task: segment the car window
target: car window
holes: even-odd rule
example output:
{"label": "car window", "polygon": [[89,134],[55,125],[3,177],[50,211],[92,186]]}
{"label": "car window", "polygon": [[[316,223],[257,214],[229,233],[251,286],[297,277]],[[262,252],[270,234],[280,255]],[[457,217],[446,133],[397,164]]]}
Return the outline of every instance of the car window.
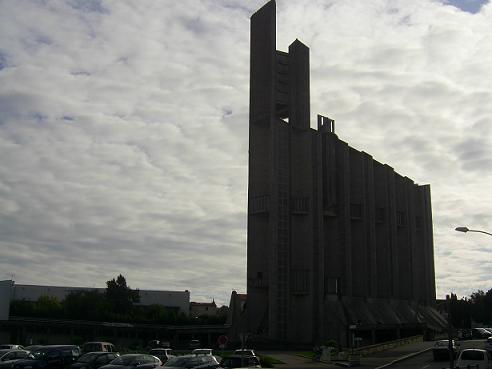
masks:
{"label": "car window", "polygon": [[11,360],[15,358],[15,352],[11,352],[7,354],[2,357],[2,360],[5,361]]}
{"label": "car window", "polygon": [[471,360],[482,361],[486,358],[484,358],[484,354],[482,351],[472,350],[466,350],[462,352],[461,359],[464,360]]}
{"label": "car window", "polygon": [[140,355],[137,360],[140,363],[146,363],[153,362],[153,360],[150,360],[151,356],[147,355]]}
{"label": "car window", "polygon": [[25,358],[27,357],[29,353],[26,351],[18,351],[16,357],[19,358]]}
{"label": "car window", "polygon": [[254,357],[250,357],[248,360],[248,366],[255,366],[259,365],[259,363],[258,359]]}
{"label": "car window", "polygon": [[47,358],[50,359],[55,359],[60,357],[60,352],[56,351],[52,351],[47,354]]}
{"label": "car window", "polygon": [[489,361],[492,361],[492,353],[489,351],[487,351],[487,356]]}
{"label": "car window", "polygon": [[107,359],[107,355],[100,355],[95,361],[96,364],[99,364],[107,362],[108,358]]}

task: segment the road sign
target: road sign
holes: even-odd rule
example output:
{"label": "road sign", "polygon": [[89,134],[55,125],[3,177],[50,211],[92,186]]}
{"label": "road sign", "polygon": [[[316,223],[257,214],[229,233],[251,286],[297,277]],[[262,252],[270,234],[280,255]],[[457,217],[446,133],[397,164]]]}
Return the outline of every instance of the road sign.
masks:
{"label": "road sign", "polygon": [[228,337],[225,335],[220,335],[217,340],[217,341],[219,345],[220,346],[224,346],[226,345],[228,341]]}

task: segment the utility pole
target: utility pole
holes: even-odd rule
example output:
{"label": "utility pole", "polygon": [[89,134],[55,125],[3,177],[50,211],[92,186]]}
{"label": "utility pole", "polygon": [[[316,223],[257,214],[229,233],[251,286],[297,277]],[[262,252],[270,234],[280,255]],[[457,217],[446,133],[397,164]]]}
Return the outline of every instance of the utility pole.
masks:
{"label": "utility pole", "polygon": [[450,295],[446,295],[447,310],[448,316],[448,346],[450,365],[450,369],[454,369],[454,352],[452,334],[452,329],[451,308],[451,300]]}

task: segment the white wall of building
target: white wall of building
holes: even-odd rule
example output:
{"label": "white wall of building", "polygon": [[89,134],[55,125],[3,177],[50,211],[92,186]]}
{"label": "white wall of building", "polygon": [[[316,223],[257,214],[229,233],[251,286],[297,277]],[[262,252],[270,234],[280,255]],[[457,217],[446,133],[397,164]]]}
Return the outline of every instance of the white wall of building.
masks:
{"label": "white wall of building", "polygon": [[[76,287],[60,286],[20,285],[22,284],[14,284],[12,299],[17,300],[35,301],[42,296],[48,296],[55,297],[60,301],[64,300],[66,296],[72,292],[83,291],[93,291],[95,290],[101,293],[105,292],[105,288]],[[174,307],[179,308],[179,311],[189,315],[190,293],[188,290],[182,291],[171,291],[149,290],[139,290],[140,300],[139,305],[148,306],[146,305],[159,304],[168,307]]]}
{"label": "white wall of building", "polygon": [[0,320],[8,320],[9,318],[9,314],[10,304],[12,292],[12,286],[14,282],[10,280],[3,280],[5,281],[0,281]]}

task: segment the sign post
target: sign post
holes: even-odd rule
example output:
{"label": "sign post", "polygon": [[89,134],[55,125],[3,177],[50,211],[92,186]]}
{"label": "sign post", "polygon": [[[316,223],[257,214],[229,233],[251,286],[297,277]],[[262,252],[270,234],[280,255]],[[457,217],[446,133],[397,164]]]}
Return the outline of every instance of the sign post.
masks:
{"label": "sign post", "polygon": [[225,335],[220,335],[217,340],[219,347],[222,350],[221,355],[222,357],[223,355],[223,351],[226,346],[226,345],[228,341],[228,337]]}

